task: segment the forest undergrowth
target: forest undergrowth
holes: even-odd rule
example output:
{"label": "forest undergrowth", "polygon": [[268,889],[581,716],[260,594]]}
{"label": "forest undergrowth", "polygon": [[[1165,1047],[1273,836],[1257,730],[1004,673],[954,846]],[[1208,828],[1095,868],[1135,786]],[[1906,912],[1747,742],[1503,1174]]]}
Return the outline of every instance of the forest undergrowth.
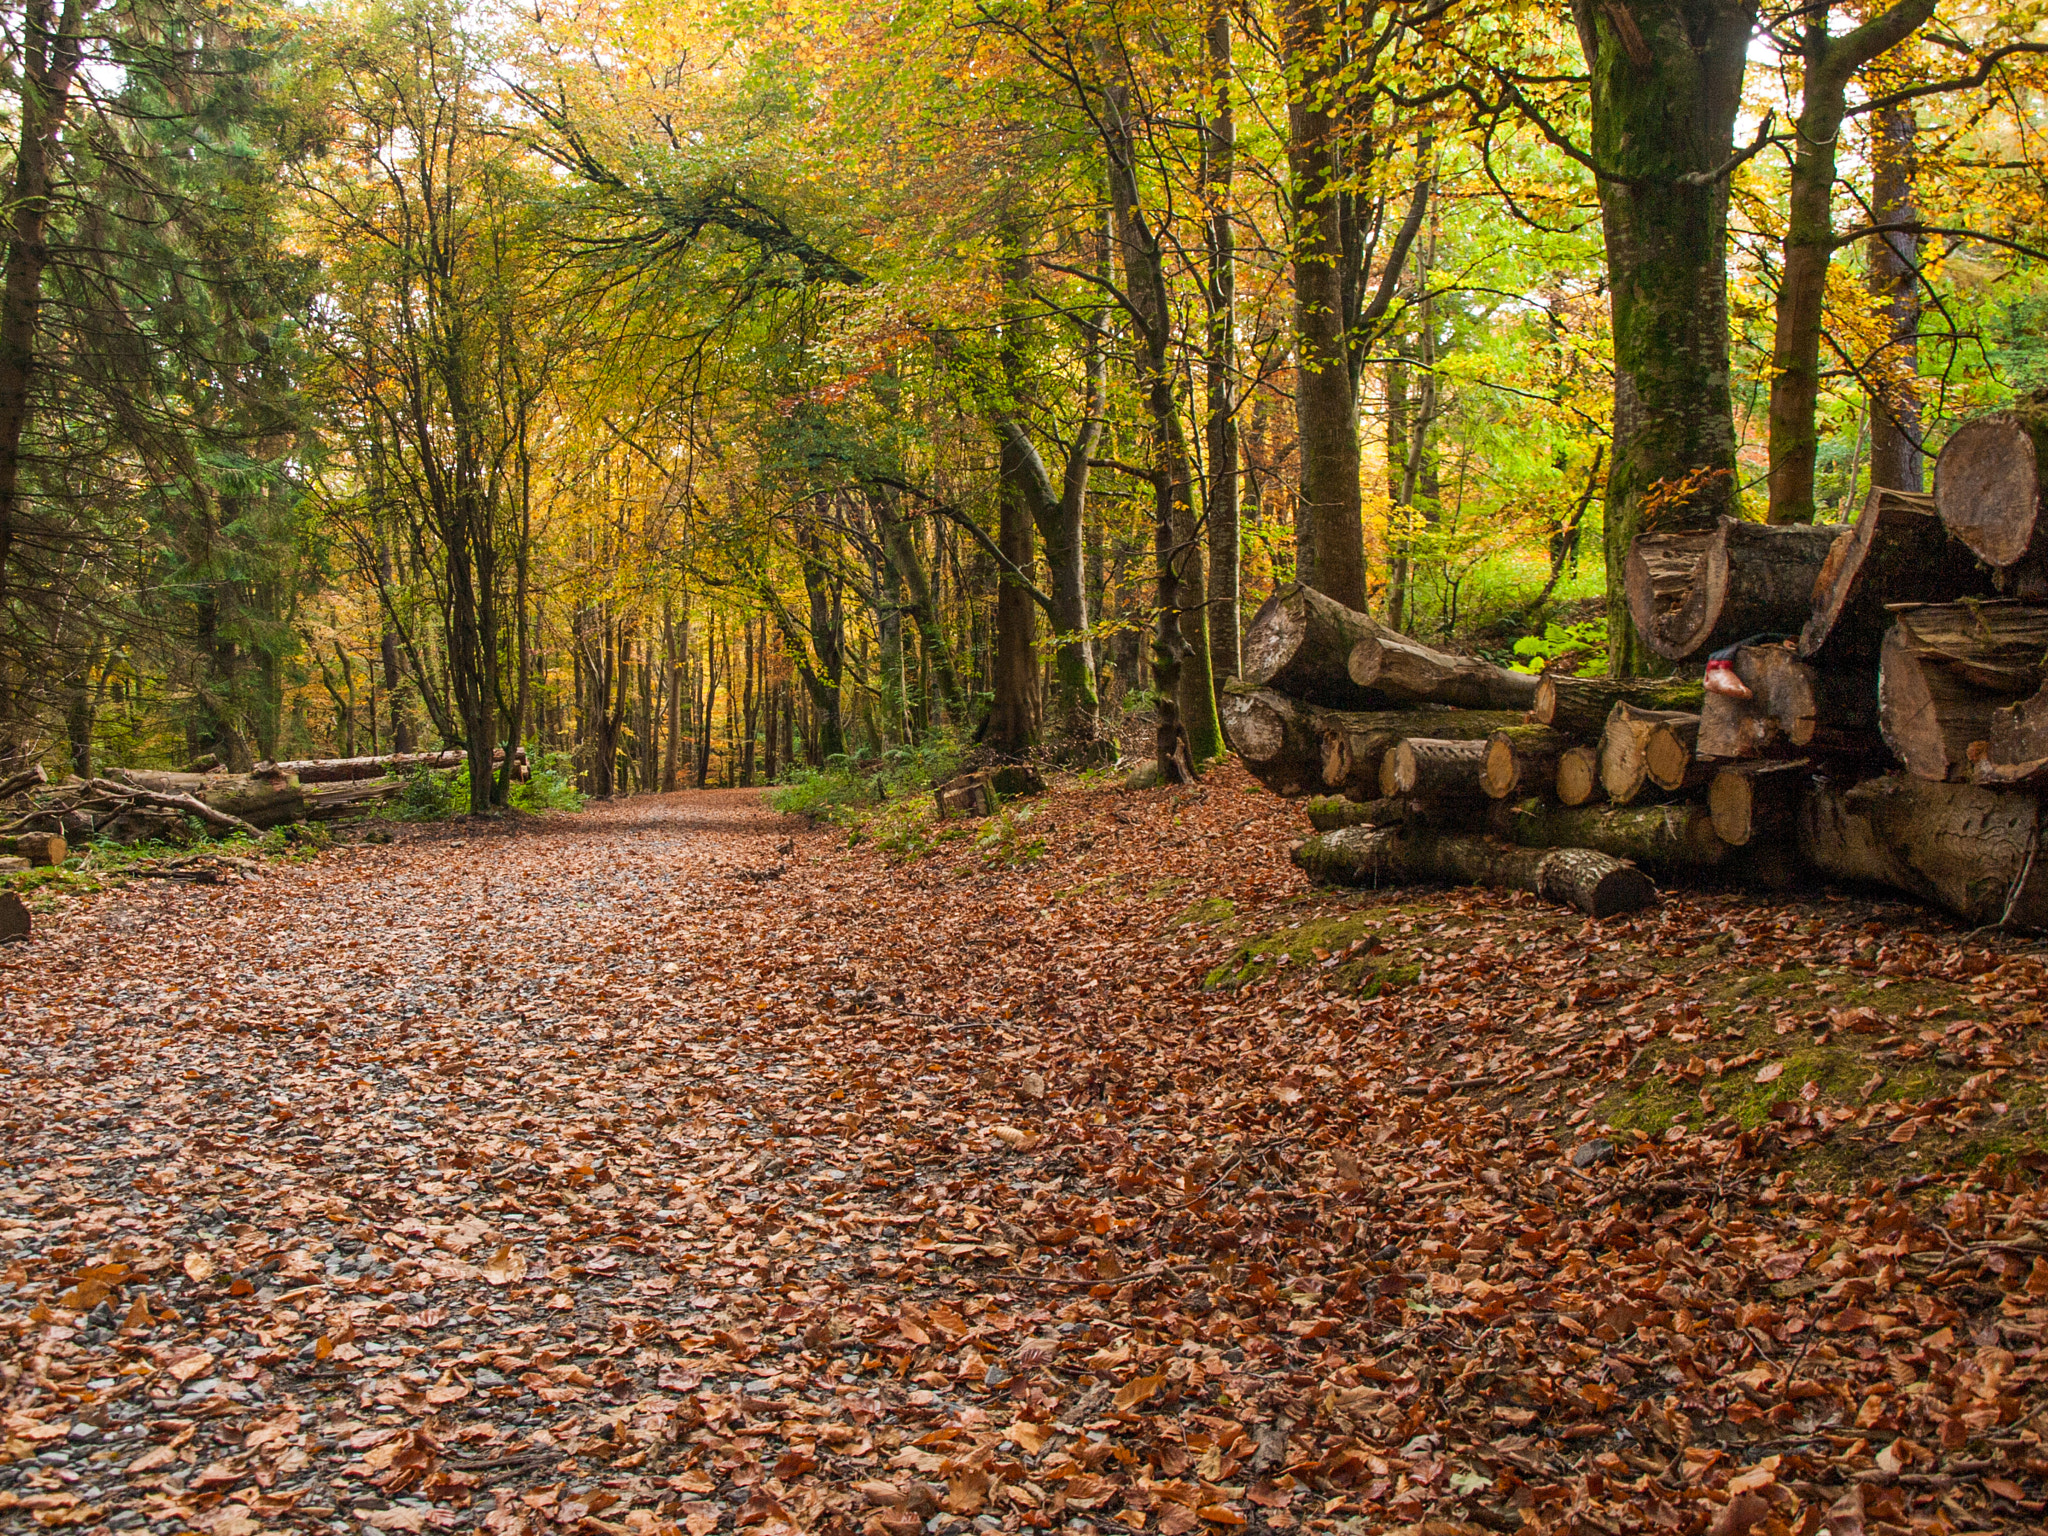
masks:
{"label": "forest undergrowth", "polygon": [[35,940],[0,952],[0,1529],[602,1533],[1322,1530],[1848,1533],[2038,1529],[2048,1493],[2039,1351],[2048,1308],[2040,955],[1898,904],[1683,894],[1642,918],[1596,925],[1518,897],[1310,892],[1286,860],[1299,815],[1227,768],[1197,786],[1128,793],[1066,780],[1031,806],[1028,844],[997,860],[977,837],[895,852],[777,815],[746,790],[611,801],[574,816],[414,827],[226,884],[47,892]]}

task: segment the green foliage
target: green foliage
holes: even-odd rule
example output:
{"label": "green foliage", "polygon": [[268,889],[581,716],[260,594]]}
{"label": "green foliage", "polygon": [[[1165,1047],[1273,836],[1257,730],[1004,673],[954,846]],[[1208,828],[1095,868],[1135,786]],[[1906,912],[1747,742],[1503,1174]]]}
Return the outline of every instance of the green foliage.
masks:
{"label": "green foliage", "polygon": [[[574,764],[568,753],[529,749],[529,780],[509,785],[508,802],[513,811],[535,814],[551,811],[581,811],[586,801],[576,786]],[[415,767],[409,774],[392,815],[397,819],[415,821],[444,820],[470,813],[471,783],[468,765],[452,771]]]}
{"label": "green foliage", "polygon": [[1604,616],[1577,622],[1547,622],[1541,635],[1524,636],[1513,643],[1511,669],[1531,675],[1557,669],[1574,675],[1597,670],[1603,665],[1607,650],[1606,622]]}
{"label": "green foliage", "polygon": [[957,771],[962,757],[962,744],[951,732],[937,732],[920,742],[891,747],[878,756],[833,754],[822,767],[796,766],[770,794],[770,803],[777,811],[856,827],[880,804],[922,794]]}
{"label": "green foliage", "polygon": [[569,754],[562,752],[549,753],[530,751],[530,773],[526,782],[513,782],[509,789],[509,800],[514,809],[530,813],[553,811],[581,811],[586,801],[576,786],[574,763]]}
{"label": "green foliage", "polygon": [[467,811],[470,797],[469,771],[466,765],[452,773],[416,766],[409,773],[393,814],[397,819],[422,821],[447,819]]}

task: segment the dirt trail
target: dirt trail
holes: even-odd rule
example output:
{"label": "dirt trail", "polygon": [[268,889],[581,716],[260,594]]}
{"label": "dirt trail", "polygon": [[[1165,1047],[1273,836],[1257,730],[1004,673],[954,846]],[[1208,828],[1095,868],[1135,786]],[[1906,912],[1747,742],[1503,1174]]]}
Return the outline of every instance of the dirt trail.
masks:
{"label": "dirt trail", "polygon": [[[2043,1507],[2036,1361],[2048,1298],[2040,1206],[2012,1161],[1943,1185],[1948,1232],[1896,1194],[1803,1190],[1787,1157],[1866,1132],[1904,1158],[1895,1126],[1977,1135],[2038,1034],[2039,965],[1934,934],[1897,982],[1984,999],[1981,1034],[1933,1031],[1977,1089],[1831,1114],[1832,1086],[1720,1123],[1705,1082],[1694,1129],[1599,1133],[1604,1116],[1671,1108],[1641,1091],[1652,1063],[1713,1049],[1725,1074],[1744,1029],[1794,1017],[1799,1041],[1824,1052],[1843,988],[1744,1006],[1710,991],[1718,978],[1649,962],[1755,945],[1785,913],[1694,901],[1610,931],[1494,897],[1302,898],[1284,855],[1296,814],[1229,773],[1194,791],[1059,793],[1023,821],[904,864],[781,821],[746,791],[628,801],[520,827],[434,829],[219,888],[125,891],[71,901],[0,962],[6,1009],[0,1101],[0,1528],[534,1532],[753,1529],[1379,1529],[1433,1515],[1487,1527],[1777,1531],[1852,1500],[1868,1527],[2019,1528]],[[1802,945],[1869,912],[1797,912]]]}

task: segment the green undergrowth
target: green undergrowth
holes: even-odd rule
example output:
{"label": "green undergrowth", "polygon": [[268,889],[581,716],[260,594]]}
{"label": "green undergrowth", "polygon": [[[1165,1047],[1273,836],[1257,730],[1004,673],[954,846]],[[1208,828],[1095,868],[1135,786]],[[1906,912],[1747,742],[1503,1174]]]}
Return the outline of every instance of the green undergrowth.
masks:
{"label": "green undergrowth", "polygon": [[1511,968],[1520,954],[1540,965],[1577,940],[1587,957],[1549,1002],[1507,1025],[1523,1052],[1514,1078],[1466,1087],[1473,1096],[1505,1108],[1555,1102],[1550,1083],[1534,1076],[1544,1059],[1573,1062],[1561,1085],[1573,1103],[1590,1106],[1585,1128],[1659,1137],[1679,1123],[1755,1129],[1781,1119],[1786,1161],[1800,1177],[1842,1188],[1876,1176],[1932,1183],[1984,1161],[2048,1153],[2048,1093],[2029,1058],[2040,1045],[2039,1009],[2014,1019],[1970,980],[1877,972],[1881,933],[1859,941],[1841,909],[1810,907],[1833,923],[1821,945],[1740,947],[1728,932],[1676,953],[1650,923],[1597,929],[1572,912],[1523,905],[1471,912],[1448,901],[1323,891],[1253,917],[1218,897],[1187,904],[1168,924],[1184,943],[1228,952],[1204,977],[1210,990],[1295,992],[1312,979],[1321,995],[1398,998],[1424,969],[1444,960],[1453,987],[1462,956],[1486,940],[1494,964]]}
{"label": "green undergrowth", "polygon": [[769,802],[776,811],[849,827],[857,835],[883,812],[891,812],[869,840],[893,837],[903,841],[906,851],[916,842],[915,815],[906,813],[906,801],[929,801],[930,790],[958,770],[963,754],[962,744],[949,733],[938,733],[921,743],[893,747],[878,756],[835,754],[821,766],[795,765],[770,791]]}

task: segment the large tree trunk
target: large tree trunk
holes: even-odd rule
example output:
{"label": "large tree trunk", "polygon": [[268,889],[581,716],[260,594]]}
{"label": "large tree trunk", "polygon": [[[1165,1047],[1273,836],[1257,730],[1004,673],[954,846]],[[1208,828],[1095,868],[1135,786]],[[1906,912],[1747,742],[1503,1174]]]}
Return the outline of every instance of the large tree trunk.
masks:
{"label": "large tree trunk", "polygon": [[1769,411],[1770,523],[1810,523],[1814,516],[1813,484],[1818,442],[1816,420],[1827,275],[1835,244],[1830,211],[1836,180],[1837,148],[1847,108],[1847,89],[1857,70],[1907,37],[1934,14],[1936,0],[1902,0],[1839,37],[1828,35],[1830,4],[1823,0],[1805,7],[1801,15],[1803,71],[1801,112],[1797,120],[1775,318]]}
{"label": "large tree trunk", "polygon": [[1208,330],[1205,353],[1205,431],[1207,462],[1206,510],[1209,557],[1210,647],[1214,684],[1219,687],[1241,673],[1239,444],[1236,417],[1236,261],[1232,203],[1236,133],[1233,102],[1231,13],[1227,5],[1214,0],[1207,30],[1209,114],[1203,125],[1203,186],[1207,200]]}
{"label": "large tree trunk", "polygon": [[1531,709],[1531,720],[1581,740],[1598,737],[1615,705],[1624,701],[1645,709],[1695,711],[1702,707],[1703,685],[1699,678],[1646,678],[1580,677],[1547,674],[1539,678]]}
{"label": "large tree trunk", "polygon": [[1291,797],[1335,790],[1357,799],[1377,799],[1382,758],[1406,737],[1483,740],[1493,732],[1520,722],[1514,713],[1425,707],[1382,711],[1346,711],[1321,708],[1240,682],[1225,689],[1223,715],[1232,746],[1253,776],[1276,793]]}
{"label": "large tree trunk", "polygon": [[1642,872],[1610,856],[1589,849],[1516,847],[1477,837],[1448,836],[1425,828],[1352,826],[1309,838],[1292,853],[1293,862],[1319,883],[1369,887],[1435,881],[1523,891],[1568,904],[1596,918],[1628,914],[1656,904],[1656,887]]}
{"label": "large tree trunk", "polygon": [[1882,650],[1879,673],[1879,723],[1885,742],[1910,773],[1931,780],[1964,780],[1974,757],[1983,755],[1999,707],[2037,692],[2048,677],[2048,609],[2010,602],[1917,605],[1900,611]]}
{"label": "large tree trunk", "polygon": [[2044,464],[2048,464],[2048,397],[2035,395],[2009,409],[1964,423],[1951,434],[1937,460],[1934,479],[1937,510],[1945,524],[1981,559],[1999,570],[2021,595],[2037,595],[2043,585],[2044,556],[2048,556],[2048,518],[2044,518]]}
{"label": "large tree trunk", "polygon": [[1704,544],[1690,573],[1675,584],[1662,563],[1682,552],[1661,540],[1649,541],[1645,559],[1631,559],[1626,570],[1627,600],[1639,633],[1655,653],[1670,660],[1690,658],[1760,634],[1797,635],[1811,616],[1816,585],[1837,535],[1849,531],[1837,525],[1774,527],[1723,517]]}
{"label": "large tree trunk", "polygon": [[1372,620],[1303,583],[1293,583],[1279,588],[1261,607],[1247,628],[1243,648],[1243,682],[1254,687],[1270,688],[1305,702],[1337,708],[1377,709],[1387,702],[1384,694],[1354,682],[1348,666],[1354,646],[1385,633]]}
{"label": "large tree trunk", "polygon": [[1829,754],[1870,755],[1877,751],[1877,684],[1873,670],[1824,670],[1801,660],[1781,644],[1740,647],[1732,661],[1734,673],[1752,692],[1748,700],[1713,691],[1705,696],[1696,750],[1702,758],[1728,759]]}
{"label": "large tree trunk", "polygon": [[1972,552],[1954,537],[1936,514],[1933,497],[1874,485],[1854,528],[1835,540],[1815,581],[1812,612],[1800,635],[1799,656],[1830,666],[1874,667],[1891,619],[1887,604],[1908,601],[1943,601],[1990,592],[1990,577]]}
{"label": "large tree trunk", "polygon": [[1298,493],[1302,514],[1296,526],[1307,529],[1312,553],[1301,578],[1350,609],[1365,609],[1365,566],[1356,401],[1348,361],[1343,280],[1346,262],[1342,225],[1343,164],[1334,97],[1340,64],[1321,0],[1282,0],[1279,17],[1282,51],[1289,75],[1288,142],[1297,354],[1296,409],[1301,458]]}
{"label": "large tree trunk", "polygon": [[1606,174],[1598,179],[1610,283],[1615,376],[1613,448],[1604,519],[1611,669],[1619,675],[1662,670],[1637,634],[1627,604],[1624,566],[1634,539],[1645,531],[1707,530],[1736,504],[1726,285],[1728,166],[1756,7],[1753,0],[1637,0],[1631,5],[1575,0],[1572,9],[1591,76],[1592,156]]}
{"label": "large tree trunk", "polygon": [[[1923,427],[1919,399],[1919,337],[1921,310],[1920,235],[1890,230],[1869,237],[1870,284],[1888,333],[1885,349],[1873,366],[1880,388],[1870,397],[1871,473],[1873,486],[1918,493],[1924,489]],[[1915,181],[1917,169],[1917,119],[1910,105],[1879,110],[1872,118],[1872,219],[1877,225],[1918,223],[1920,216]]]}
{"label": "large tree trunk", "polygon": [[1823,782],[1802,803],[1798,844],[1807,858],[1831,879],[1885,884],[1942,907],[1969,925],[2000,924],[2031,931],[2048,927],[2048,860],[2036,859],[2041,832],[2038,802],[2033,795],[1936,782],[1905,774],[1890,774],[1846,789]]}

